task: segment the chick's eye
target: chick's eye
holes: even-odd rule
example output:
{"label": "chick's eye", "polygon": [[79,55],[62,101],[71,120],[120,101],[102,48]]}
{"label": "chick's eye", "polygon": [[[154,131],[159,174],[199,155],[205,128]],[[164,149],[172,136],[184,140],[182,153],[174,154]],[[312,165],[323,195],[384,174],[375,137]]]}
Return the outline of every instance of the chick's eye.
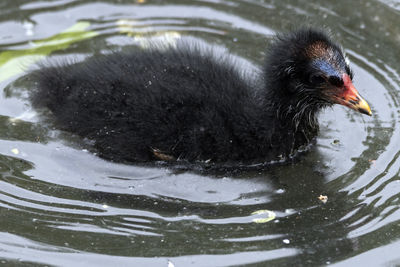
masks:
{"label": "chick's eye", "polygon": [[323,76],[319,75],[311,75],[309,78],[310,83],[313,84],[317,85],[322,83],[326,81],[325,80]]}
{"label": "chick's eye", "polygon": [[338,87],[343,86],[343,80],[338,77],[334,76],[330,76],[332,77],[329,77],[329,82],[333,85]]}

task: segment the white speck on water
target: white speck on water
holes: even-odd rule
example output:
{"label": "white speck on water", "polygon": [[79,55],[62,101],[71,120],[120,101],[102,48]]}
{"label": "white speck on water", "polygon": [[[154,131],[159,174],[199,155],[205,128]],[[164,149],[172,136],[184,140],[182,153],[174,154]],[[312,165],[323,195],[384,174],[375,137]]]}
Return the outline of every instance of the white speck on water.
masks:
{"label": "white speck on water", "polygon": [[102,206],[104,209],[108,209],[109,206],[105,204],[104,204]]}
{"label": "white speck on water", "polygon": [[291,214],[295,213],[295,210],[293,209],[288,208],[290,209],[285,209],[285,213],[287,214]]}
{"label": "white speck on water", "polygon": [[289,239],[285,239],[284,238],[283,243],[288,244],[290,243],[290,240]]}
{"label": "white speck on water", "polygon": [[276,192],[277,194],[281,194],[285,193],[285,190],[283,189],[277,189]]}
{"label": "white speck on water", "polygon": [[22,24],[24,25],[22,25],[25,30],[25,34],[28,36],[32,36],[34,34],[33,31],[34,24],[30,22],[27,21]]}
{"label": "white speck on water", "polygon": [[13,148],[12,150],[11,148],[11,152],[16,155],[20,154],[19,153],[19,150],[17,148]]}

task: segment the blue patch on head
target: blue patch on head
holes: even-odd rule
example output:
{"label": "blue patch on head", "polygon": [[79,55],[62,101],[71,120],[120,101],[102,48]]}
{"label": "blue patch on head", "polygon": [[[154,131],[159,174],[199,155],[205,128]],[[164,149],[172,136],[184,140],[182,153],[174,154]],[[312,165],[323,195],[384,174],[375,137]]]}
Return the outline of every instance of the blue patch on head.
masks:
{"label": "blue patch on head", "polygon": [[326,60],[322,59],[316,59],[311,62],[313,67],[321,71],[329,77],[329,76],[333,76],[340,77],[340,74],[338,70],[328,62]]}

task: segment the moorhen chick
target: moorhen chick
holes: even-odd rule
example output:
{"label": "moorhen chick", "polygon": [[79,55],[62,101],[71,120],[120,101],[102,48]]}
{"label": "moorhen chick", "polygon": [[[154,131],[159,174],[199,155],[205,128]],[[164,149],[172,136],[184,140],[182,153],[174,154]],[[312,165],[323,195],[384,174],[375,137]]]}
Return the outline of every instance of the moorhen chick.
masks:
{"label": "moorhen chick", "polygon": [[192,162],[235,162],[248,163],[281,161],[294,155],[300,149],[306,148],[318,133],[317,114],[325,107],[337,103],[371,116],[371,111],[366,101],[359,95],[352,82],[353,75],[341,49],[321,29],[305,28],[285,34],[278,34],[268,50],[264,65],[259,74],[247,73],[230,56],[222,56],[209,49],[200,49],[198,45],[170,46],[159,49],[159,45],[149,49],[138,49],[91,57],[79,63],[44,64],[32,73],[36,86],[31,95],[34,107],[47,107],[54,116],[55,123],[58,127],[94,141],[94,146],[101,157],[120,162],[142,162],[156,160],[182,160]]}

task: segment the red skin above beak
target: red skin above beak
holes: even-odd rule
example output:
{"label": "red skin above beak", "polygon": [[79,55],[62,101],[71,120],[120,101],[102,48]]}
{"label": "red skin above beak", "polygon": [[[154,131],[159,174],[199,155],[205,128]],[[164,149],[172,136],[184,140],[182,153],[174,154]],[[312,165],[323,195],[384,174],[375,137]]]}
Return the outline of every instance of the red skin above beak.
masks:
{"label": "red skin above beak", "polygon": [[361,113],[371,116],[372,114],[371,110],[368,104],[360,95],[354,86],[351,79],[348,74],[343,74],[342,77],[344,84],[344,90],[339,94],[334,96],[333,101],[336,103],[343,105],[360,112]]}

